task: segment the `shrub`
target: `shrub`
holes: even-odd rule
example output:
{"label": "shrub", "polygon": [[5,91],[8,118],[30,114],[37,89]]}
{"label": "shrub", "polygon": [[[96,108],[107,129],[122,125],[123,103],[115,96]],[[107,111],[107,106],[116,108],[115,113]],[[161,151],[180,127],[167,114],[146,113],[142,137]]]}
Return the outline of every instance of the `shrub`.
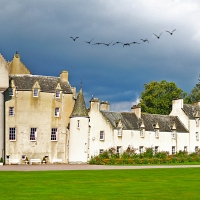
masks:
{"label": "shrub", "polygon": [[146,148],[146,150],[143,154],[144,157],[147,158],[152,158],[154,153],[153,148]]}
{"label": "shrub", "polygon": [[149,163],[149,159],[148,158],[144,158],[143,160],[143,164],[148,164]]}
{"label": "shrub", "polygon": [[0,160],[1,164],[3,162],[3,158],[1,156]]}

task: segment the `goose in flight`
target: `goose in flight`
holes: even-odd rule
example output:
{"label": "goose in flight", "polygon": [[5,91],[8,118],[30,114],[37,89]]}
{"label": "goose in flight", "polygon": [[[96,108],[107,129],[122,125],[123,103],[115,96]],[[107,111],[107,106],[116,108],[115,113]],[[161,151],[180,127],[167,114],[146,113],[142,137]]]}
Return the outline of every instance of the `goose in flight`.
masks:
{"label": "goose in flight", "polygon": [[84,41],[89,44],[92,42],[94,38],[90,41]]}
{"label": "goose in flight", "polygon": [[125,43],[124,42],[123,47],[126,46],[130,46],[130,43]]}
{"label": "goose in flight", "polygon": [[161,33],[158,35],[157,35],[153,33],[158,39],[159,39],[162,33]]}
{"label": "goose in flight", "polygon": [[149,43],[148,39],[147,38],[145,39],[140,39],[144,42],[148,42]]}
{"label": "goose in flight", "polygon": [[172,35],[173,33],[176,29],[175,29],[171,32],[166,30],[166,32],[167,32]]}
{"label": "goose in flight", "polygon": [[96,44],[92,44],[95,45],[104,44],[102,43],[94,43]]}
{"label": "goose in flight", "polygon": [[111,42],[107,44],[105,43],[101,43],[107,46],[109,46],[112,42],[111,40]]}
{"label": "goose in flight", "polygon": [[133,44],[139,44],[141,43],[135,42],[130,43]]}
{"label": "goose in flight", "polygon": [[76,38],[71,37],[69,38],[72,38],[73,42],[74,41],[80,37],[74,37]]}
{"label": "goose in flight", "polygon": [[116,42],[112,45],[118,44],[122,44],[124,43],[118,42]]}

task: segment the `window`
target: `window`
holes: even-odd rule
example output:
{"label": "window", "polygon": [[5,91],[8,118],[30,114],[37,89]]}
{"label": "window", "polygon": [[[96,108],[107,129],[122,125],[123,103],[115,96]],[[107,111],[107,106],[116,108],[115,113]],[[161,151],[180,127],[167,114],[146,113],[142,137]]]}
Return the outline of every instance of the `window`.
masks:
{"label": "window", "polygon": [[143,146],[139,146],[139,153],[142,154],[143,152],[144,147]]}
{"label": "window", "polygon": [[187,146],[184,146],[184,152],[187,152]]}
{"label": "window", "polygon": [[157,154],[159,150],[159,146],[155,146],[154,153]]}
{"label": "window", "polygon": [[58,98],[60,98],[60,91],[56,91],[55,97]]}
{"label": "window", "polygon": [[51,131],[51,141],[56,141],[57,139],[57,128],[52,128]]}
{"label": "window", "polygon": [[11,88],[9,90],[9,96],[14,96],[14,90],[15,89]]}
{"label": "window", "polygon": [[15,127],[11,127],[10,129],[9,127],[9,140],[12,141],[16,141],[16,128]]}
{"label": "window", "polygon": [[175,154],[175,146],[172,146],[172,154]]}
{"label": "window", "polygon": [[174,130],[172,130],[172,139],[175,139],[176,137],[176,131]]}
{"label": "window", "polygon": [[140,132],[140,137],[144,137],[145,133],[145,129],[141,129]]}
{"label": "window", "polygon": [[103,149],[99,149],[99,154],[102,154],[103,153]]}
{"label": "window", "polygon": [[80,128],[80,120],[77,120],[77,128]]}
{"label": "window", "polygon": [[36,141],[37,135],[37,128],[31,128],[30,133],[30,140],[32,141]]}
{"label": "window", "polygon": [[104,131],[100,131],[100,140],[104,140],[105,138],[104,139],[105,136]]}
{"label": "window", "polygon": [[55,110],[55,116],[58,117],[59,117],[59,114],[60,108],[56,107]]}
{"label": "window", "polygon": [[197,146],[195,146],[195,153],[198,153],[199,149],[199,147]]}
{"label": "window", "polygon": [[196,135],[196,141],[199,141],[199,133],[197,131],[195,135]]}
{"label": "window", "polygon": [[9,107],[9,116],[14,116],[14,107]]}
{"label": "window", "polygon": [[155,137],[158,138],[159,138],[159,129],[155,129]]}
{"label": "window", "polygon": [[117,146],[117,153],[120,154],[121,152],[121,146]]}
{"label": "window", "polygon": [[33,89],[33,97],[38,97],[39,95],[39,89]]}
{"label": "window", "polygon": [[122,128],[118,129],[118,135],[119,137],[122,136]]}
{"label": "window", "polygon": [[197,118],[195,120],[197,128],[199,125],[199,118]]}

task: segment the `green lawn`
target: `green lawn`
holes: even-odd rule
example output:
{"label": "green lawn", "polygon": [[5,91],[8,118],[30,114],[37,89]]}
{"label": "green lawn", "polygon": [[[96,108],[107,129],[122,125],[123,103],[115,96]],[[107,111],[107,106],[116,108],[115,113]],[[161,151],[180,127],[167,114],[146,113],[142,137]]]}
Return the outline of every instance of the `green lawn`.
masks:
{"label": "green lawn", "polygon": [[45,199],[47,200],[52,199],[96,199],[94,200],[103,199],[120,199],[124,200],[131,199],[181,199],[181,200],[188,199],[200,199],[200,168],[183,168],[178,169],[150,169],[128,170],[101,170],[79,171],[48,171],[26,172],[6,172],[0,171],[0,200],[7,199],[5,200],[14,199],[38,199],[36,200]]}

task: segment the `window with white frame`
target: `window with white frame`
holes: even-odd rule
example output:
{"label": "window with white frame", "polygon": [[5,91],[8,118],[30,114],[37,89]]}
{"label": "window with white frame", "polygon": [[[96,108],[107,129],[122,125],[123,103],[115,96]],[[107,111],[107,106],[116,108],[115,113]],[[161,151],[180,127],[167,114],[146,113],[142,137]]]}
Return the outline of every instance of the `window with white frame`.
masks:
{"label": "window with white frame", "polygon": [[37,137],[37,128],[31,128],[30,131],[30,140],[32,141],[36,141]]}
{"label": "window with white frame", "polygon": [[117,153],[120,154],[121,154],[121,146],[117,146]]}
{"label": "window with white frame", "polygon": [[184,146],[184,152],[187,152],[187,146]]}
{"label": "window with white frame", "polygon": [[61,108],[57,107],[55,109],[55,117],[59,117],[60,113],[60,109]]}
{"label": "window with white frame", "polygon": [[14,90],[15,89],[11,88],[9,90],[9,96],[14,96]]}
{"label": "window with white frame", "polygon": [[103,149],[99,149],[99,154],[102,154],[103,153]]}
{"label": "window with white frame", "polygon": [[104,131],[100,131],[100,140],[104,140],[105,139],[105,135]]}
{"label": "window with white frame", "polygon": [[144,151],[144,147],[143,146],[139,146],[139,152],[141,155]]}
{"label": "window with white frame", "polygon": [[199,141],[199,133],[197,131],[195,135],[196,137],[196,141]]}
{"label": "window with white frame", "polygon": [[38,97],[39,95],[39,89],[33,89],[33,97]]}
{"label": "window with white frame", "polygon": [[174,139],[176,138],[176,130],[172,130],[172,135],[171,133],[172,139]]}
{"label": "window with white frame", "polygon": [[140,131],[140,137],[144,137],[145,135],[145,129],[143,127]]}
{"label": "window with white frame", "polygon": [[159,146],[155,146],[154,152],[156,155],[159,151]]}
{"label": "window with white frame", "polygon": [[14,107],[9,107],[9,116],[14,116]]}
{"label": "window with white frame", "polygon": [[155,129],[155,137],[158,138],[159,138],[159,129]]}
{"label": "window with white frame", "polygon": [[195,120],[197,128],[199,125],[199,118],[197,118]]}
{"label": "window with white frame", "polygon": [[9,140],[12,141],[16,141],[16,128],[14,127],[10,127],[9,130]]}
{"label": "window with white frame", "polygon": [[57,133],[58,129],[56,128],[52,128],[51,131],[51,141],[57,141]]}
{"label": "window with white frame", "polygon": [[197,146],[195,146],[195,153],[198,153],[199,149],[199,147]]}
{"label": "window with white frame", "polygon": [[122,128],[119,128],[118,131],[118,137],[122,136]]}
{"label": "window with white frame", "polygon": [[80,120],[77,120],[77,128],[80,128]]}
{"label": "window with white frame", "polygon": [[175,146],[172,146],[172,154],[175,154],[176,153],[176,149]]}
{"label": "window with white frame", "polygon": [[58,98],[60,98],[60,91],[56,91],[55,97]]}

